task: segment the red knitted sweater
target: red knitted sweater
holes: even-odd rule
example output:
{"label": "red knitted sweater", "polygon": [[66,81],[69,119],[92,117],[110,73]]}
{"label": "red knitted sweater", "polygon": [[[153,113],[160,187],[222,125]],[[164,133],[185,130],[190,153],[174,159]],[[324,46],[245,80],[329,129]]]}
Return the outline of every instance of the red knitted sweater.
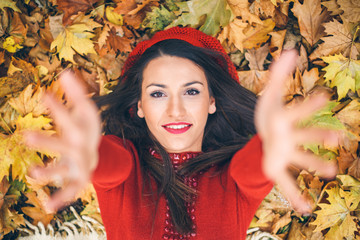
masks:
{"label": "red knitted sweater", "polygon": [[[253,137],[244,148],[238,151],[234,156],[229,167],[220,175],[212,176],[214,169],[209,170],[192,179],[186,179],[187,183],[195,188],[198,193],[193,203],[187,205],[188,211],[195,224],[193,233],[183,237],[175,231],[172,225],[165,198],[161,197],[157,209],[150,195],[143,195],[143,189],[142,178],[137,151],[130,143],[130,149],[124,149],[121,138],[111,135],[103,136],[99,149],[100,157],[98,166],[94,172],[92,180],[97,193],[102,217],[108,240],[124,239],[128,240],[157,239],[188,239],[217,240],[221,239],[232,240],[245,239],[247,229],[259,204],[272,188],[272,184],[263,174],[261,168],[261,142],[258,136]],[[184,154],[176,154],[173,162],[176,166],[193,155],[185,152]]]}

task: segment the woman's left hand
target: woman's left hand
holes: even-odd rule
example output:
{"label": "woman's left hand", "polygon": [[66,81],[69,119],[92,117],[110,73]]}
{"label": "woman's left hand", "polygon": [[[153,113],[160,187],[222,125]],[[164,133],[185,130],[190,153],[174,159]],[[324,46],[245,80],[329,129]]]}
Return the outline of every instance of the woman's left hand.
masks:
{"label": "woman's left hand", "polygon": [[325,161],[311,153],[306,152],[299,147],[305,143],[321,142],[326,139],[337,144],[337,134],[329,130],[306,128],[301,129],[297,127],[297,123],[302,119],[308,117],[326,104],[327,98],[323,95],[312,97],[309,101],[305,101],[289,109],[285,108],[282,95],[287,77],[291,74],[294,69],[297,55],[296,51],[287,51],[282,54],[278,61],[273,63],[270,68],[269,83],[263,94],[259,99],[256,107],[255,116],[255,122],[258,133],[263,142],[263,170],[266,176],[277,184],[283,193],[290,202],[294,209],[303,214],[310,213],[312,210],[308,202],[302,197],[295,180],[288,171],[288,167],[293,164],[300,168],[314,170],[323,177],[328,178],[334,177],[337,171],[337,167],[335,163]]}

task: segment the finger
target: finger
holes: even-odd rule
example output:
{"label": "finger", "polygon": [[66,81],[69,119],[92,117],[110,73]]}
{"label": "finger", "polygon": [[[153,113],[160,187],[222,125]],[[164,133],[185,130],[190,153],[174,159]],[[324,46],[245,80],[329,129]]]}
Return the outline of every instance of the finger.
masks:
{"label": "finger", "polygon": [[86,92],[85,88],[78,79],[76,79],[75,75],[68,70],[61,74],[60,81],[66,95],[66,98],[72,102],[72,103],[77,104],[83,102],[87,100]]}
{"label": "finger", "polygon": [[44,180],[49,181],[59,180],[59,178],[64,179],[65,179],[68,174],[68,169],[66,166],[62,166],[58,164],[56,166],[46,167],[44,168],[40,167],[36,167],[30,170],[30,176],[35,179],[42,181]]}
{"label": "finger", "polygon": [[71,129],[74,129],[75,127],[72,120],[69,112],[66,107],[57,100],[53,96],[51,93],[47,93],[44,97],[43,99],[46,106],[48,106],[51,112],[51,116],[52,116],[57,126],[58,125],[61,129],[68,129],[71,133]]}
{"label": "finger", "polygon": [[41,151],[46,151],[62,153],[67,153],[69,148],[68,144],[63,142],[62,140],[57,137],[52,136],[48,136],[37,132],[33,132],[27,131],[23,133],[25,140],[26,144],[30,147],[35,148]]}
{"label": "finger", "polygon": [[290,120],[295,121],[309,117],[315,113],[317,111],[321,110],[321,108],[325,107],[329,100],[328,96],[324,94],[322,94],[310,98],[300,103],[295,107],[294,107],[289,110],[289,114]]}
{"label": "finger", "polygon": [[336,176],[338,167],[337,166],[335,162],[330,161],[326,161],[322,159],[311,153],[298,151],[298,152],[294,153],[293,157],[292,158],[294,164],[299,167],[303,169],[307,169],[311,171],[316,171],[317,174],[325,178],[332,178]]}
{"label": "finger", "polygon": [[338,145],[339,139],[339,135],[337,131],[323,129],[312,127],[310,128],[303,128],[295,131],[294,136],[294,141],[300,144],[305,144],[303,143],[310,144],[314,144],[318,143],[322,144],[322,143],[326,142],[327,145],[330,145],[335,147]]}
{"label": "finger", "polygon": [[302,214],[308,214],[312,212],[312,209],[310,203],[302,196],[300,191],[295,181],[289,173],[285,172],[282,172],[284,173],[278,175],[278,177],[276,181],[281,191],[290,203],[293,208],[298,212]]}
{"label": "finger", "polygon": [[53,194],[50,199],[45,205],[47,209],[48,212],[54,212],[67,204],[71,201],[75,200],[76,193],[77,194],[85,185],[78,182],[73,182],[68,184],[68,186],[67,186]]}
{"label": "finger", "polygon": [[285,81],[288,77],[293,71],[296,65],[297,52],[293,50],[294,51],[286,51],[282,53],[279,59],[270,66],[269,84],[267,86],[263,95],[265,105],[270,106],[274,104],[282,106],[282,94],[278,94],[284,87]]}

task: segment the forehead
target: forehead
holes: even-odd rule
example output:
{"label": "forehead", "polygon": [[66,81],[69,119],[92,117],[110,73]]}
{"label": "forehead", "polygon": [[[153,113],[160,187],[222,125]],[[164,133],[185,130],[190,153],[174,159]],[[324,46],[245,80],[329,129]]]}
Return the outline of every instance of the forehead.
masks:
{"label": "forehead", "polygon": [[143,86],[153,83],[157,83],[161,84],[172,85],[194,81],[199,81],[207,85],[207,80],[204,71],[197,65],[189,59],[173,56],[165,56],[167,55],[151,60],[148,64],[144,70],[143,75]]}

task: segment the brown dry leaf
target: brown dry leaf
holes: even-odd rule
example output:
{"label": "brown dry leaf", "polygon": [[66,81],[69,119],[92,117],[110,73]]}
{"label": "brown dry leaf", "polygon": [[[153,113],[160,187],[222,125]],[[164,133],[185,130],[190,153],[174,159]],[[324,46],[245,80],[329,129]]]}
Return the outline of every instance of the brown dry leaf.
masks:
{"label": "brown dry leaf", "polygon": [[289,76],[287,79],[285,86],[285,95],[284,95],[287,100],[291,100],[292,99],[294,95],[303,95],[302,89],[301,78],[301,74],[298,68],[296,68],[295,75],[295,77]]}
{"label": "brown dry leaf", "polygon": [[100,50],[106,43],[106,40],[109,35],[110,28],[108,24],[105,24],[99,35],[98,41],[97,42],[99,46]]}
{"label": "brown dry leaf", "polygon": [[10,35],[15,37],[16,39],[15,38],[16,43],[21,43],[25,39],[28,29],[28,27],[24,25],[24,24],[21,19],[20,14],[16,12],[14,12],[12,18],[10,18],[9,27],[7,31]]}
{"label": "brown dry leaf", "polygon": [[58,9],[62,10],[64,13],[63,19],[63,23],[65,26],[71,23],[73,21],[69,18],[71,18],[71,16],[76,14],[79,12],[83,12],[91,8],[93,4],[94,4],[99,1],[97,0],[60,0],[62,1],[57,1],[58,7]]}
{"label": "brown dry leaf", "polygon": [[278,220],[276,220],[272,226],[272,228],[271,232],[274,234],[276,234],[278,231],[279,230],[284,227],[290,223],[292,219],[291,218],[291,213],[290,211],[285,214],[286,215],[281,216]]}
{"label": "brown dry leaf", "polygon": [[337,0],[330,0],[328,1],[323,1],[321,4],[326,7],[329,12],[330,10],[330,15],[338,15],[344,12],[340,9],[340,7],[337,2]]}
{"label": "brown dry leaf", "polygon": [[349,166],[348,173],[348,174],[358,179],[360,179],[360,157],[357,157],[350,167]]}
{"label": "brown dry leaf", "polygon": [[343,17],[349,21],[355,23],[360,21],[360,1],[356,0],[337,0],[337,2],[340,6],[340,9],[343,10],[344,14],[343,12],[342,16]]}
{"label": "brown dry leaf", "polygon": [[49,113],[48,109],[43,105],[42,101],[42,97],[43,97],[45,93],[45,89],[44,87],[40,87],[36,89],[33,89],[34,86],[30,83],[20,94],[19,96],[15,98],[10,98],[9,103],[20,115],[24,116],[28,114],[28,113],[32,113],[34,117],[38,117],[42,115],[45,115]]}
{"label": "brown dry leaf", "polygon": [[300,55],[297,60],[296,65],[299,69],[301,73],[302,72],[307,69],[308,69],[308,58],[307,53],[305,48],[302,43],[300,46],[300,50],[299,51]]}
{"label": "brown dry leaf", "polygon": [[339,169],[339,174],[346,174],[348,169],[353,163],[355,160],[355,155],[352,153],[348,151],[342,147],[340,148],[339,149],[339,153],[337,158]]}
{"label": "brown dry leaf", "polygon": [[249,8],[251,12],[256,14],[257,15],[262,17],[263,18],[274,17],[275,15],[275,5],[269,0],[262,0],[258,1],[254,1]]}
{"label": "brown dry leaf", "polygon": [[360,116],[360,104],[359,100],[354,99],[356,100],[353,100],[336,115],[339,120],[345,125],[347,129],[359,139],[360,139],[360,126],[359,122]]}
{"label": "brown dry leaf", "polygon": [[263,71],[264,69],[264,64],[265,60],[269,53],[269,44],[265,44],[265,45],[261,47],[258,49],[252,49],[248,50],[245,54],[245,58],[249,61],[249,68],[252,70],[256,70]]}
{"label": "brown dry leaf", "polygon": [[271,37],[270,44],[269,49],[270,47],[270,53],[274,59],[275,60],[276,60],[280,57],[283,47],[283,45],[287,29],[283,30],[282,30],[274,32],[269,33],[269,34]]}
{"label": "brown dry leaf", "polygon": [[[34,192],[29,192],[24,195],[29,199],[25,202],[31,204],[35,207],[23,207],[21,208],[23,212],[34,220],[34,225],[38,225],[38,222],[42,222],[45,226],[48,225],[53,218],[55,214],[48,214],[44,209],[43,203],[40,199],[41,197]],[[46,197],[42,196],[45,201]]]}
{"label": "brown dry leaf", "polygon": [[47,70],[47,74],[51,75],[53,73],[60,67],[61,63],[61,62],[57,57],[53,57],[53,55],[43,48],[39,44],[34,47],[30,50],[29,55],[31,58],[31,62],[38,67],[41,66],[45,67]]}
{"label": "brown dry leaf", "polygon": [[5,51],[0,51],[0,65],[4,63],[5,61]]}
{"label": "brown dry leaf", "polygon": [[107,40],[107,44],[109,45],[110,49],[112,49],[116,52],[120,52],[127,53],[132,51],[132,44],[134,43],[135,39],[131,31],[126,28],[124,28],[124,36],[120,37],[120,35],[119,37],[116,30],[113,26],[110,31]]}
{"label": "brown dry leaf", "polygon": [[357,55],[359,54],[360,48],[360,43],[354,42],[354,26],[345,20],[341,23],[335,19],[332,21],[323,24],[325,31],[329,36],[321,38],[324,42],[319,45],[313,52],[309,57],[312,60],[325,56],[337,54],[341,54],[340,53],[346,57],[349,57],[353,59],[357,59]]}
{"label": "brown dry leaf", "polygon": [[236,48],[238,48],[242,53],[244,48],[243,42],[246,38],[246,35],[242,31],[248,27],[248,23],[245,22],[239,19],[234,19],[234,21],[233,21],[225,27],[224,27],[223,31],[219,34],[218,39],[221,43],[223,43],[227,40],[229,45],[234,44]]}
{"label": "brown dry leaf", "polygon": [[303,93],[306,94],[310,92],[315,86],[315,84],[319,79],[319,72],[318,68],[313,68],[309,71],[305,70],[301,78],[301,84],[303,88]]}
{"label": "brown dry leaf", "polygon": [[255,23],[261,24],[262,22],[260,18],[257,15],[250,13],[249,8],[249,4],[248,0],[227,0],[227,1],[235,16],[240,17],[245,22],[249,22],[250,24]]}
{"label": "brown dry leaf", "polygon": [[[15,127],[15,123],[19,116],[19,114],[16,110],[12,108],[8,102],[5,103],[5,104],[0,107],[0,118],[1,116],[0,127],[5,130],[3,132],[10,134],[11,134],[14,127]],[[2,140],[1,137],[0,140]]]}
{"label": "brown dry leaf", "polygon": [[243,41],[243,47],[247,49],[255,48],[256,49],[258,48],[270,38],[269,33],[272,32],[275,26],[275,22],[274,21],[270,19],[266,19],[260,24],[255,24],[255,26],[248,26],[245,30],[244,28],[243,32],[246,36],[246,37]]}
{"label": "brown dry leaf", "polygon": [[302,224],[295,220],[293,222],[292,220],[291,227],[289,233],[287,237],[287,240],[323,240],[324,238],[323,234],[320,232],[314,232],[315,227],[307,224],[302,225]]}
{"label": "brown dry leaf", "polygon": [[248,70],[250,71],[238,71],[239,81],[240,79],[240,84],[244,87],[248,89],[256,94],[260,94],[262,92],[266,85],[268,81],[268,76],[267,78],[268,71]]}
{"label": "brown dry leaf", "polygon": [[289,2],[281,2],[278,7],[276,7],[275,11],[275,15],[273,18],[274,22],[275,20],[276,27],[281,28],[285,28],[287,25],[289,19],[288,15],[289,9]]}
{"label": "brown dry leaf", "polygon": [[322,23],[328,19],[328,15],[326,11],[322,11],[321,6],[321,0],[304,0],[303,4],[300,4],[298,0],[294,4],[292,11],[298,19],[301,34],[307,41],[312,47],[319,39],[325,35],[324,30]]}

